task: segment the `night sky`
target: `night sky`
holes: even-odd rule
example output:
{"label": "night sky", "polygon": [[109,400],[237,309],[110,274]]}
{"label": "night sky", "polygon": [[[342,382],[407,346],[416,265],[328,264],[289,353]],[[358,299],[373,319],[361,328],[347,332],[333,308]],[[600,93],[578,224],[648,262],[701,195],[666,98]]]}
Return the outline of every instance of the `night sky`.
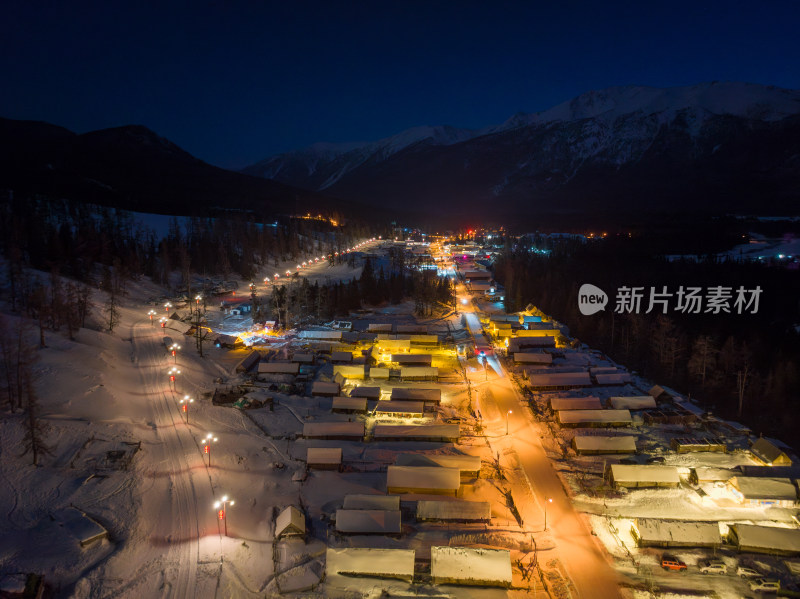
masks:
{"label": "night sky", "polygon": [[228,1],[152,4],[106,2],[3,2],[0,11],[0,117],[49,121],[78,132],[129,124],[144,124],[207,162],[228,168],[241,167],[273,154],[322,141],[365,141],[386,137],[411,126],[447,124],[471,129],[500,123],[516,112],[541,111],[586,91],[617,85],[674,86],[729,79],[800,89],[800,3],[794,2],[553,2],[388,2],[240,2]]}

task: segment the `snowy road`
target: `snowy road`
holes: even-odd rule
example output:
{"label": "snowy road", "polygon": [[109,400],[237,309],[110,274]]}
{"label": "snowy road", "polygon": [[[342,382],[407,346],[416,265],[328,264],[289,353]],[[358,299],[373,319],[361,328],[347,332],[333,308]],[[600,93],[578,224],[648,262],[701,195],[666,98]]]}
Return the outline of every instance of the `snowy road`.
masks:
{"label": "snowy road", "polygon": [[[516,453],[535,500],[534,506],[519,506],[527,529],[531,529],[530,517],[538,517],[532,528],[535,537],[544,532],[546,511],[547,532],[555,543],[556,551],[580,597],[596,597],[611,598],[620,597],[619,577],[599,549],[589,529],[573,506],[544,450],[540,439],[543,432],[540,424],[534,421],[529,410],[519,399],[511,381],[495,356],[486,361],[494,372],[489,380],[494,406],[481,406],[484,416],[492,415],[495,430],[505,430],[507,424],[510,438],[506,441]],[[467,305],[461,304],[468,327],[474,336],[482,335],[480,323],[470,301]],[[484,380],[482,373],[475,381]]]}

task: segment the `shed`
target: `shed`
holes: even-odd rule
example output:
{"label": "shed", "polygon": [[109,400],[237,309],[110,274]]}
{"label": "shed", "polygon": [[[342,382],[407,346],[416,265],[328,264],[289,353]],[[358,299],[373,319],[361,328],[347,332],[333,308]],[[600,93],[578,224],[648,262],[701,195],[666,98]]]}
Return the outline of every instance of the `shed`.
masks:
{"label": "shed", "polygon": [[602,410],[602,405],[599,397],[589,396],[587,397],[571,397],[567,398],[553,397],[550,400],[550,406],[553,411],[567,410]]}
{"label": "shed", "polygon": [[336,513],[336,531],[347,534],[381,534],[388,535],[401,533],[401,512],[397,510],[356,510],[338,509]]}
{"label": "shed", "polygon": [[296,362],[300,364],[313,364],[315,357],[313,353],[294,353],[291,359],[292,362]]}
{"label": "shed", "polygon": [[392,323],[369,323],[368,326],[367,331],[373,333],[391,333],[393,327]]}
{"label": "shed", "polygon": [[515,353],[526,350],[530,348],[552,348],[556,347],[555,336],[546,336],[544,337],[529,337],[525,338],[515,337],[509,340],[508,352]]}
{"label": "shed", "polygon": [[461,481],[460,471],[456,468],[432,467],[415,467],[390,465],[387,469],[387,487],[388,493],[406,494],[407,493],[456,495],[460,487]]}
{"label": "shed", "polygon": [[439,345],[439,339],[438,335],[428,334],[411,334],[409,340],[412,345],[426,345],[424,346]]}
{"label": "shed", "polygon": [[351,494],[345,496],[343,505],[344,509],[351,510],[382,510],[393,511],[400,510],[400,497],[395,495],[363,494]]}
{"label": "shed", "polygon": [[606,427],[629,426],[632,422],[631,413],[627,410],[607,410],[563,410],[557,412],[559,424],[569,427]]}
{"label": "shed", "polygon": [[299,372],[299,363],[281,362],[260,362],[258,365],[258,370],[259,374],[286,374],[297,375]]}
{"label": "shed", "polygon": [[796,466],[767,466],[745,465],[740,465],[735,468],[743,475],[751,477],[783,478],[800,479],[800,467]]}
{"label": "shed", "polygon": [[520,314],[518,319],[521,324],[538,323],[542,322],[542,316],[530,315]]}
{"label": "shed", "polygon": [[491,522],[491,507],[490,502],[454,500],[450,501],[444,500],[419,500],[417,504],[416,517],[417,521],[442,521],[465,522]]}
{"label": "shed", "polygon": [[409,351],[411,344],[410,339],[382,339],[379,337],[377,344],[381,351],[397,351],[404,350]]}
{"label": "shed", "polygon": [[348,351],[333,351],[331,354],[331,362],[334,364],[350,364],[353,360],[353,356],[352,352]]}
{"label": "shed", "polygon": [[340,384],[333,382],[319,382],[319,381],[312,384],[311,394],[314,396],[330,397],[337,396],[340,392]]}
{"label": "shed", "polygon": [[424,335],[428,335],[428,327],[425,325],[397,325],[396,330],[398,334]]}
{"label": "shed", "polygon": [[616,385],[621,385],[632,382],[632,378],[630,373],[624,372],[618,373],[603,373],[595,374],[594,377],[597,385],[609,386]]}
{"label": "shed", "polygon": [[657,465],[636,465],[614,464],[609,467],[611,482],[618,488],[622,487],[629,488],[662,487],[678,487],[680,480],[677,467]]}
{"label": "shed", "polygon": [[465,270],[462,274],[465,281],[467,280],[471,281],[482,280],[489,281],[492,277],[492,273],[488,271],[482,270]]}
{"label": "shed", "polygon": [[180,332],[178,333],[187,334],[193,326],[189,323],[185,323],[177,320],[168,319],[165,323],[165,328],[174,330]]}
{"label": "shed", "polygon": [[329,439],[360,440],[364,438],[364,424],[359,422],[313,422],[304,424],[303,431],[303,437],[311,439]]}
{"label": "shed", "polygon": [[792,462],[791,458],[785,452],[772,442],[767,439],[762,437],[757,440],[750,448],[750,452],[755,459],[767,466],[791,466]]}
{"label": "shed", "polygon": [[305,516],[301,510],[294,506],[288,506],[279,514],[276,520],[275,534],[275,538],[281,538],[287,536],[291,536],[304,535],[306,530],[305,523]]}
{"label": "shed", "polygon": [[413,581],[415,560],[415,551],[406,549],[362,548],[334,548],[328,547],[326,554],[326,572],[328,576],[338,574],[342,575],[400,579],[409,582]]}
{"label": "shed", "polygon": [[400,377],[404,380],[438,380],[438,367],[410,366],[401,366],[400,371]]}
{"label": "shed", "polygon": [[541,352],[518,352],[514,354],[514,360],[516,363],[529,364],[543,364],[547,365],[552,364],[552,354]]}
{"label": "shed", "polygon": [[[407,418],[422,418],[424,411],[424,404],[420,401],[378,401],[374,413],[377,415],[386,415]],[[366,403],[366,399],[363,401]]]}
{"label": "shed", "polygon": [[481,460],[479,456],[461,455],[447,455],[427,453],[401,453],[396,456],[395,464],[401,466],[412,466],[439,467],[458,468],[462,476],[467,476],[471,477],[479,475],[481,467]]}
{"label": "shed", "polygon": [[612,454],[630,454],[636,452],[636,448],[635,437],[631,436],[577,435],[572,439],[572,446],[578,454],[585,455]]}
{"label": "shed", "polygon": [[333,368],[334,375],[338,374],[349,379],[359,380],[365,378],[365,366],[362,364],[349,365],[341,364],[335,364]]}
{"label": "shed", "polygon": [[431,573],[434,584],[452,584],[486,586],[510,587],[512,583],[512,570],[509,550],[503,549],[474,548],[447,546],[431,546]]}
{"label": "shed", "polygon": [[404,441],[437,442],[450,442],[457,443],[460,435],[460,428],[458,424],[429,424],[427,425],[376,425],[373,430],[373,438],[377,441],[396,441],[400,442]]}
{"label": "shed", "polygon": [[305,331],[300,331],[298,335],[299,339],[317,340],[338,341],[342,340],[342,331],[316,330],[307,330]]}
{"label": "shed", "polygon": [[391,357],[391,362],[396,364],[405,365],[419,365],[430,366],[432,362],[432,356],[429,354],[393,354]]}
{"label": "shed", "polygon": [[737,546],[737,551],[781,555],[800,555],[800,529],[740,524],[732,524],[729,528],[729,539],[731,543]]}
{"label": "shed", "polygon": [[385,380],[389,379],[390,372],[389,368],[371,367],[369,370],[371,379],[381,380],[381,379]]}
{"label": "shed", "polygon": [[698,467],[691,469],[689,481],[695,484],[700,484],[720,482],[726,482],[737,475],[737,471],[725,468],[703,467]]}
{"label": "shed", "polygon": [[309,447],[307,450],[307,467],[322,470],[338,470],[342,463],[342,448],[317,448]]}
{"label": "shed", "polygon": [[248,353],[236,366],[235,371],[238,373],[248,372],[254,368],[259,363],[260,357],[260,352],[253,350]]}
{"label": "shed", "polygon": [[655,400],[667,400],[672,399],[672,395],[667,392],[664,388],[658,385],[654,385],[648,392],[648,395],[652,396]]}
{"label": "shed", "polygon": [[337,413],[367,413],[367,398],[339,397],[334,397],[332,403],[332,412]]}
{"label": "shed", "polygon": [[529,377],[530,386],[534,389],[553,389],[592,386],[591,377],[588,372],[581,372],[579,373],[561,373],[539,374],[530,374]]}
{"label": "shed", "polygon": [[742,476],[734,476],[727,481],[728,488],[739,502],[749,507],[773,507],[794,508],[797,502],[797,490],[791,479],[784,478],[748,477]]}
{"label": "shed", "polygon": [[550,337],[554,337],[559,331],[551,326],[547,325],[532,328],[519,330],[515,333],[517,338],[529,338]]}
{"label": "shed", "polygon": [[231,349],[235,349],[244,347],[244,342],[238,336],[225,334],[218,334],[214,340],[214,344],[218,347],[221,347]]}
{"label": "shed", "polygon": [[670,442],[670,447],[678,453],[701,452],[716,452],[725,453],[727,450],[727,445],[723,439],[715,438],[683,437],[673,437]]}
{"label": "shed", "polygon": [[353,388],[350,392],[350,397],[361,397],[372,400],[376,400],[380,399],[381,393],[380,387],[364,386],[360,386]]}
{"label": "shed", "polygon": [[638,518],[634,520],[631,530],[631,534],[639,547],[719,547],[723,543],[718,522],[704,522],[651,519]]}
{"label": "shed", "polygon": [[441,402],[441,389],[421,388],[401,388],[397,387],[392,389],[391,394],[391,400],[401,400],[422,401],[428,403],[435,403],[437,404]]}
{"label": "shed", "polygon": [[613,396],[609,398],[608,403],[609,407],[616,409],[639,410],[657,408],[655,399],[648,395],[649,396],[637,396],[627,397]]}

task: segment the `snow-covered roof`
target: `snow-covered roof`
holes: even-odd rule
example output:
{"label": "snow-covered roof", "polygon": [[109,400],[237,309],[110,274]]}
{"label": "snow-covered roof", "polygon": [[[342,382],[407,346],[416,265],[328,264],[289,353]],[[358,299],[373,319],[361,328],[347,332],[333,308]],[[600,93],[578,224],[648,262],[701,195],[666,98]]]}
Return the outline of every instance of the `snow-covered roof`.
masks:
{"label": "snow-covered roof", "polygon": [[260,362],[258,366],[258,373],[285,374],[291,374],[296,375],[299,371],[299,363],[281,362]]}
{"label": "snow-covered roof", "polygon": [[424,411],[424,404],[420,401],[406,401],[396,400],[394,401],[379,401],[375,409],[375,414],[403,414],[410,413],[422,415]]}
{"label": "snow-covered roof", "polygon": [[655,465],[636,465],[614,464],[610,466],[614,482],[641,482],[645,483],[650,482],[659,483],[680,484],[680,479],[677,467],[673,466]]}
{"label": "snow-covered roof", "polygon": [[353,388],[350,392],[350,397],[362,397],[370,399],[376,399],[380,397],[381,393],[380,387],[376,386],[360,386]]}
{"label": "snow-covered roof", "polygon": [[481,468],[481,460],[479,456],[461,455],[446,455],[427,453],[401,453],[396,456],[395,464],[399,466],[423,466],[456,468],[463,472],[479,472]]}
{"label": "snow-covered roof", "polygon": [[726,468],[702,467],[693,468],[698,482],[714,482],[718,481],[725,482],[729,480],[736,475],[736,471]]}
{"label": "snow-covered roof", "polygon": [[301,363],[308,364],[313,363],[314,359],[314,354],[308,353],[295,353],[292,357],[291,361]]}
{"label": "snow-covered roof", "polygon": [[546,336],[542,337],[528,337],[522,338],[516,337],[509,340],[509,352],[515,353],[527,348],[552,348],[556,346],[555,340],[555,336]]}
{"label": "snow-covered roof", "polygon": [[358,494],[345,495],[343,505],[344,509],[351,510],[400,510],[400,497],[396,495]]}
{"label": "snow-covered roof", "polygon": [[408,366],[400,366],[400,378],[438,378],[438,367]]}
{"label": "snow-covered roof", "polygon": [[415,344],[436,344],[440,341],[438,335],[426,334],[413,334],[409,336],[410,343]]}
{"label": "snow-covered roof", "polygon": [[532,323],[527,326],[535,328],[516,330],[516,337],[527,340],[529,339],[553,337],[560,331],[554,328],[548,322],[547,324],[541,323]]}
{"label": "snow-covered roof", "polygon": [[566,398],[554,397],[550,399],[551,408],[556,411],[563,410],[602,410],[602,403],[598,397],[590,396],[588,397],[574,397]]}
{"label": "snow-covered roof", "polygon": [[342,448],[307,448],[307,464],[323,464],[336,465],[341,464],[342,460]]}
{"label": "snow-covered roof", "polygon": [[649,519],[640,518],[635,520],[634,526],[642,544],[679,543],[683,545],[695,544],[699,546],[720,545],[722,540],[718,523],[714,522],[700,522],[671,520]]}
{"label": "snow-covered roof", "polygon": [[391,400],[409,400],[433,402],[441,402],[441,389],[405,388],[393,388],[391,392]]}
{"label": "snow-covered roof", "polygon": [[442,500],[419,500],[417,504],[416,516],[418,520],[449,520],[468,521],[491,520],[491,506],[489,502],[454,500],[450,501]]}
{"label": "snow-covered roof", "polygon": [[311,391],[312,395],[337,395],[340,391],[340,387],[339,383],[329,382],[325,382],[317,381],[312,384],[312,389]]}
{"label": "snow-covered roof", "polygon": [[800,553],[800,529],[740,524],[734,524],[729,527],[735,532],[739,547],[747,549],[753,549],[776,550],[789,553]]}
{"label": "snow-covered roof", "polygon": [[326,555],[326,570],[328,575],[335,574],[343,574],[359,576],[370,576],[384,578],[396,578],[411,581],[414,575],[415,551],[411,549],[357,548],[334,548],[328,547]]}
{"label": "snow-covered roof", "polygon": [[424,490],[429,489],[455,491],[459,489],[461,482],[460,470],[456,468],[396,466],[390,465],[387,469],[387,488],[392,489],[415,489]]}
{"label": "snow-covered roof", "polygon": [[364,434],[364,424],[360,422],[313,422],[304,424],[303,431],[303,436],[307,438],[346,437],[356,437],[361,438]]}
{"label": "snow-covered roof", "polygon": [[656,408],[656,402],[654,398],[648,395],[649,396],[640,396],[624,397],[616,396],[610,397],[608,403],[612,408],[617,409],[638,410]]}
{"label": "snow-covered roof", "polygon": [[632,423],[631,415],[629,410],[619,410],[605,409],[603,410],[570,410],[558,412],[558,419],[560,423],[565,424],[598,423]]}
{"label": "snow-covered roof", "polygon": [[751,453],[757,458],[766,464],[771,465],[777,460],[783,460],[786,465],[791,465],[791,460],[785,452],[767,439],[762,437],[753,443],[750,449]]}
{"label": "snow-covered roof", "polygon": [[338,374],[347,378],[354,378],[363,379],[365,375],[365,366],[362,364],[334,364],[333,369],[334,375]]}
{"label": "snow-covered roof", "polygon": [[427,335],[428,333],[428,327],[425,325],[396,325],[396,333]]}
{"label": "snow-covered roof", "polygon": [[334,397],[332,401],[332,411],[341,410],[360,411],[365,412],[367,409],[367,398],[339,397]]}
{"label": "snow-covered roof", "polygon": [[76,508],[72,507],[68,507],[54,513],[53,516],[57,522],[67,530],[67,532],[83,546],[107,535],[107,530],[97,522]]}
{"label": "snow-covered roof", "polygon": [[290,534],[305,534],[305,516],[301,510],[294,506],[288,506],[277,516],[276,523],[275,536],[278,538]]}
{"label": "snow-covered roof", "polygon": [[777,478],[755,477],[734,476],[727,482],[732,486],[736,488],[743,496],[746,499],[765,499],[786,500],[797,501],[797,490],[793,482],[787,478]]}
{"label": "snow-covered roof", "polygon": [[552,364],[552,355],[544,352],[518,352],[514,354],[514,361],[519,363],[534,364]]}
{"label": "snow-covered roof", "polygon": [[396,439],[401,440],[405,438],[412,439],[428,439],[432,440],[453,439],[458,439],[460,435],[460,428],[458,424],[432,424],[428,425],[376,425],[373,430],[373,438]]}
{"label": "snow-covered roof", "polygon": [[529,374],[530,385],[533,387],[553,387],[576,386],[591,386],[592,384],[590,376],[588,372],[580,373],[561,373],[539,374]]}
{"label": "snow-covered roof", "polygon": [[430,365],[432,361],[432,356],[429,354],[393,354],[391,357],[391,362],[401,364],[425,364]]}
{"label": "snow-covered roof", "polygon": [[352,352],[346,351],[333,351],[331,354],[331,362],[350,362],[353,360],[353,356]]}
{"label": "snow-covered roof", "polygon": [[392,323],[369,323],[367,328],[368,332],[372,332],[376,333],[378,332],[387,333],[391,333],[393,327]]}
{"label": "snow-covered roof", "polygon": [[186,334],[192,327],[191,323],[186,323],[176,320],[169,319],[166,321],[165,328],[175,330],[181,333]]}
{"label": "snow-covered roof", "polygon": [[343,533],[358,534],[399,534],[401,530],[401,512],[397,510],[356,510],[338,509],[336,513],[336,530]]}
{"label": "snow-covered roof", "polygon": [[509,551],[504,549],[473,548],[446,546],[431,546],[431,574],[435,584],[445,583],[510,586],[512,582],[512,571]]}
{"label": "snow-covered roof", "polygon": [[600,452],[604,451],[611,452],[636,452],[635,436],[609,436],[577,435],[573,438],[573,442],[577,451],[593,451]]}
{"label": "snow-covered roof", "polygon": [[622,373],[610,373],[604,374],[602,373],[594,375],[598,385],[620,385],[631,382],[632,380],[630,373]]}
{"label": "snow-covered roof", "polygon": [[309,331],[302,331],[298,334],[298,338],[303,339],[313,339],[336,340],[341,340],[342,336],[342,331],[326,331],[311,330]]}

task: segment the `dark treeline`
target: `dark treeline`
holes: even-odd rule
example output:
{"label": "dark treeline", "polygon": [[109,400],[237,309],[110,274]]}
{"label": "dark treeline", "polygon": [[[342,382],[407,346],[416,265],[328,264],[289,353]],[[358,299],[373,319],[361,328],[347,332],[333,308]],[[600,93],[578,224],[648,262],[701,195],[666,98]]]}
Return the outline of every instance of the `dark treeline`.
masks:
{"label": "dark treeline", "polygon": [[[758,432],[775,435],[790,443],[797,442],[797,403],[800,398],[800,337],[794,327],[800,322],[800,277],[796,271],[749,262],[723,261],[710,257],[699,261],[668,261],[648,251],[645,244],[624,238],[588,243],[570,240],[552,245],[550,255],[537,254],[524,245],[506,250],[495,266],[495,276],[506,288],[506,307],[509,312],[520,310],[530,303],[569,326],[571,334],[653,380],[690,394],[719,415],[741,420]],[[704,304],[699,315],[675,310],[679,287],[701,287],[705,296],[707,288],[721,286],[733,288],[730,313],[708,313]],[[587,317],[578,310],[578,290],[583,283],[595,284],[609,296],[606,310]],[[645,287],[639,313],[615,313],[619,287]],[[751,308],[740,315],[733,306],[737,288],[762,289],[757,314]],[[660,292],[671,293],[666,315],[658,303],[648,314],[650,287]]]}
{"label": "dark treeline", "polygon": [[[351,311],[359,309],[364,305],[378,305],[386,302],[397,304],[410,297],[415,303],[415,313],[420,316],[430,316],[437,306],[452,307],[454,292],[450,281],[445,277],[438,277],[435,270],[418,270],[404,260],[402,252],[392,251],[390,255],[390,264],[386,272],[382,266],[376,270],[370,257],[364,258],[361,276],[350,281],[311,285],[305,277],[293,281],[287,286],[275,286],[270,294],[268,305],[255,307],[260,312],[253,316],[256,321],[259,317],[274,319],[284,328],[311,321],[325,321],[336,317],[347,316]],[[254,298],[256,304],[260,304],[259,298]],[[355,267],[354,258],[349,258],[352,262]]]}

